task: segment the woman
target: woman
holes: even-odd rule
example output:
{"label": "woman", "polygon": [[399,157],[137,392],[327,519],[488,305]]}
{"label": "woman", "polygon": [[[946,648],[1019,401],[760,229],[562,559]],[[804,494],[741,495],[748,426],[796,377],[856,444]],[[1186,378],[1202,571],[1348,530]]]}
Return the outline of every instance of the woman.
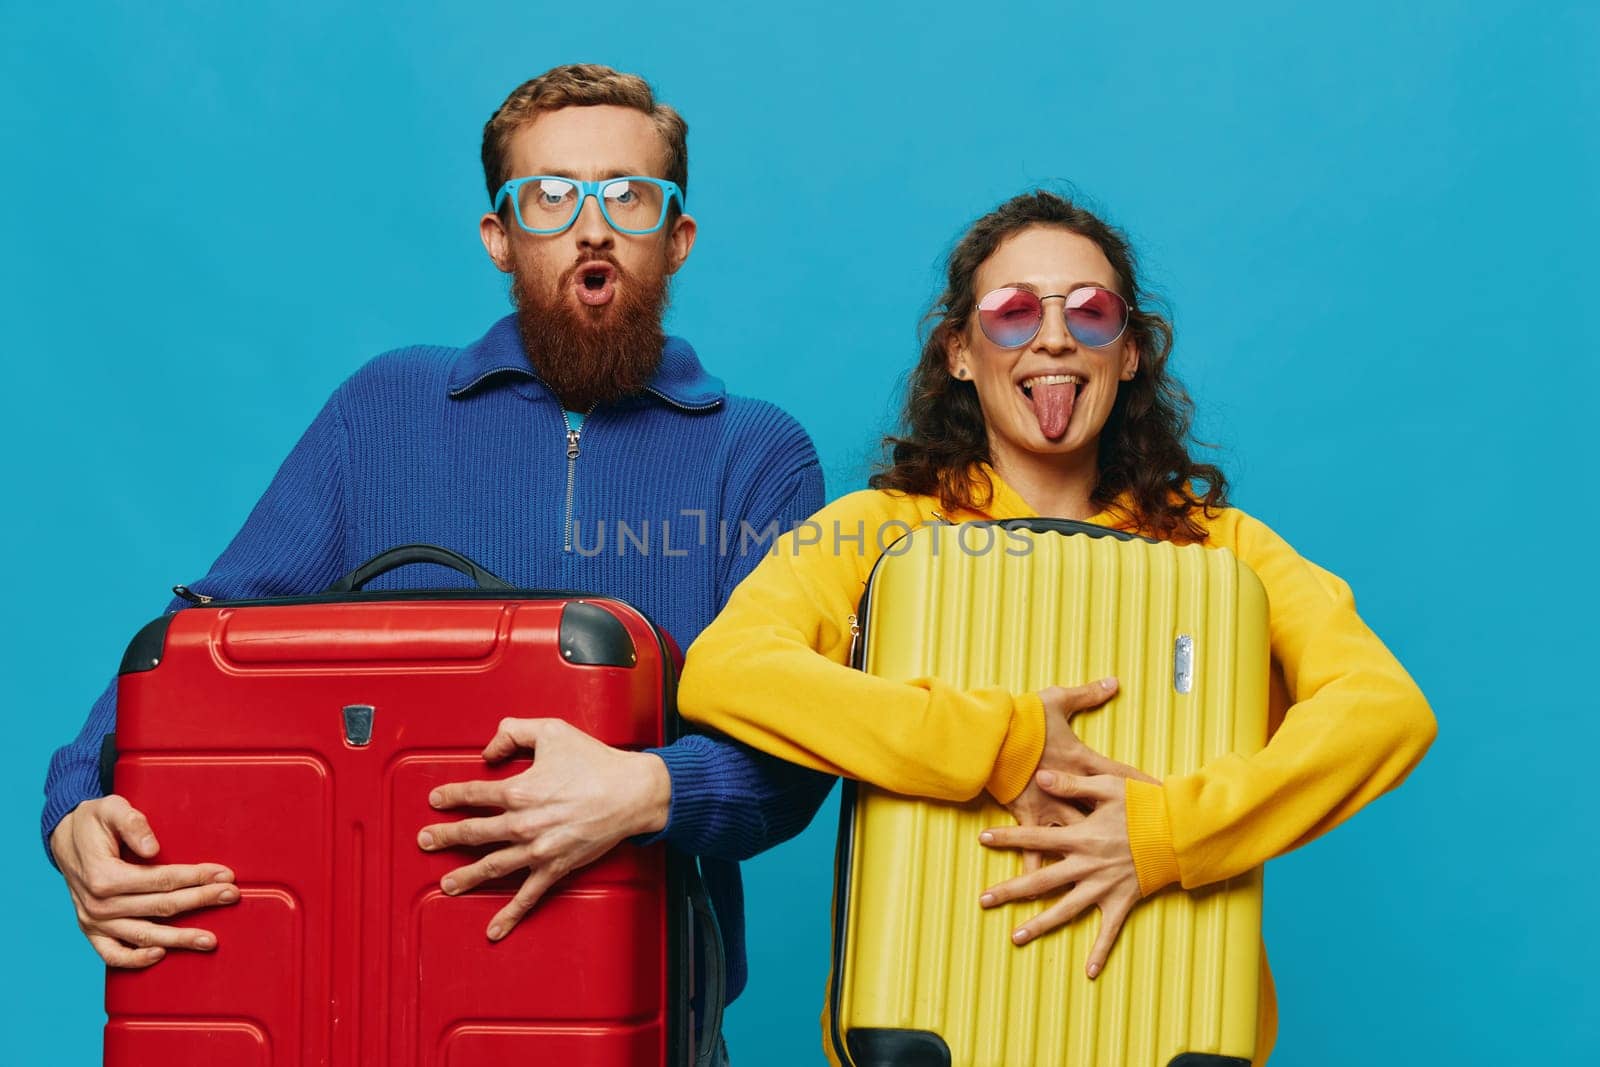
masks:
{"label": "woman", "polygon": [[[682,714],[786,759],[905,794],[964,801],[986,789],[1024,825],[985,832],[983,842],[1061,857],[985,893],[983,906],[1069,890],[1012,935],[1021,944],[1095,906],[1102,912],[1101,933],[1086,966],[1091,979],[1099,973],[1123,920],[1139,900],[1176,881],[1190,889],[1238,875],[1323,833],[1402,780],[1428,748],[1437,727],[1421,692],[1357,614],[1347,584],[1301,557],[1265,525],[1226,504],[1226,481],[1216,466],[1194,462],[1186,445],[1192,404],[1167,370],[1172,328],[1146,304],[1133,254],[1122,234],[1060,196],[1037,192],[1012,199],[976,222],[950,255],[947,287],[930,317],[936,321],[912,376],[903,436],[891,438],[892,460],[869,484],[816,514],[810,537],[790,535],[760,564],[689,651],[679,696]],[[937,521],[1001,520],[1035,515],[1087,521],[1165,540],[1229,547],[1258,574],[1268,592],[1273,669],[1269,743],[1260,753],[1221,757],[1192,774],[1157,781],[1088,750],[1067,726],[1070,714],[1108,701],[1116,680],[1032,693],[955,689],[933,678],[901,683],[849,669],[855,607],[870,571],[895,531]],[[1276,1031],[1275,1004],[1267,981],[1257,1048],[1264,1061]]]}

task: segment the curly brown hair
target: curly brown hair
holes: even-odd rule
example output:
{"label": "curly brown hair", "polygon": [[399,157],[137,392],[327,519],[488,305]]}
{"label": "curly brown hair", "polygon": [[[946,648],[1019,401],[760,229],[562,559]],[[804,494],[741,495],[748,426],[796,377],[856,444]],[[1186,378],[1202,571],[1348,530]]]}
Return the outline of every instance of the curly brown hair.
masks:
{"label": "curly brown hair", "polygon": [[947,509],[980,507],[969,472],[973,464],[990,461],[988,439],[974,384],[951,377],[947,360],[947,341],[966,327],[975,305],[974,279],[979,268],[1007,237],[1032,226],[1060,227],[1094,241],[1114,269],[1118,290],[1130,308],[1127,334],[1141,354],[1136,376],[1121,385],[1098,443],[1098,480],[1091,499],[1101,508],[1115,508],[1124,492],[1131,498],[1132,514],[1125,516],[1140,532],[1163,540],[1202,541],[1206,533],[1193,514],[1226,507],[1227,482],[1218,465],[1194,462],[1188,449],[1194,404],[1167,366],[1173,343],[1172,327],[1140,285],[1136,257],[1125,235],[1082,207],[1049,191],[1039,190],[1014,197],[973,223],[948,257],[947,286],[924,319],[925,339],[919,361],[911,372],[900,434],[887,436],[883,442],[890,458],[869,478],[869,487],[938,497]]}
{"label": "curly brown hair", "polygon": [[664,178],[677,184],[686,197],[688,189],[687,123],[673,107],[657,101],[648,82],[640,76],[597,64],[570,64],[553,68],[515,88],[487,122],[483,130],[481,157],[488,196],[492,202],[501,186],[511,178],[507,159],[511,137],[542,114],[567,107],[610,105],[635,109],[650,117],[668,147]]}

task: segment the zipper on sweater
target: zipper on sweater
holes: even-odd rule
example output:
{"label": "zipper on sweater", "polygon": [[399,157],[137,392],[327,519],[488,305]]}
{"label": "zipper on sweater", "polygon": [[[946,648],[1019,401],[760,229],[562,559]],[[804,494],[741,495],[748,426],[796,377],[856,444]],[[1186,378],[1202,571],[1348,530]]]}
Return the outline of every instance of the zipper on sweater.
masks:
{"label": "zipper on sweater", "polygon": [[858,666],[856,658],[860,629],[857,616],[851,613],[848,617],[848,624],[851,637],[849,649],[848,662],[851,666]]}
{"label": "zipper on sweater", "polygon": [[[567,484],[565,515],[564,552],[570,553],[573,549],[573,516],[576,464],[580,451],[580,441],[582,426],[587,424],[597,404],[592,406],[584,413],[584,422],[578,429],[566,428]],[[700,404],[687,404],[674,399],[655,389],[647,387],[645,391],[674,407],[691,412],[707,411],[720,406],[724,402],[719,398]]]}
{"label": "zipper on sweater", "polygon": [[576,463],[580,453],[580,439],[583,425],[587,424],[596,405],[592,405],[584,415],[584,419],[578,428],[567,427],[566,432],[567,481],[565,509],[564,544],[564,551],[570,553],[573,548],[573,517]]}

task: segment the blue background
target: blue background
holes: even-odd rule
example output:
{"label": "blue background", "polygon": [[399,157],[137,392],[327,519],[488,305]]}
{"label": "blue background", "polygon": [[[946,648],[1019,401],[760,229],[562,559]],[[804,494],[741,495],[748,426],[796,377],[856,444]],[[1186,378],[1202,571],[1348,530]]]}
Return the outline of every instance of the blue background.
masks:
{"label": "blue background", "polygon": [[[1572,1062],[1597,1055],[1594,754],[1600,739],[1592,637],[1593,413],[1600,337],[1591,312],[1599,221],[1600,17],[1579,5],[1392,3],[1227,6],[1111,4],[872,5],[829,13],[735,5],[413,4],[25,4],[4,0],[0,75],[0,317],[12,386],[0,395],[6,467],[4,547],[15,597],[5,625],[7,913],[11,926],[2,1060],[97,1062],[101,972],[37,843],[36,818],[47,754],[75,730],[132,631],[219,552],[327,392],[371,354],[409,342],[466,343],[506,310],[505,288],[475,236],[484,196],[477,152],[481,125],[513,85],[558,62],[593,59],[644,73],[691,121],[691,202],[702,237],[677,287],[672,322],[734,390],[779,399],[813,431],[835,495],[859,486],[896,405],[941,258],[966,221],[1031,183],[1069,180],[1129,229],[1176,317],[1177,359],[1243,505],[1354,586],[1364,614],[1416,676],[1440,717],[1441,738],[1409,783],[1330,836],[1269,866],[1266,930],[1283,1004],[1279,1064]],[[741,1064],[818,1063],[834,801],[805,836],[748,866],[753,981],[727,1023]]]}

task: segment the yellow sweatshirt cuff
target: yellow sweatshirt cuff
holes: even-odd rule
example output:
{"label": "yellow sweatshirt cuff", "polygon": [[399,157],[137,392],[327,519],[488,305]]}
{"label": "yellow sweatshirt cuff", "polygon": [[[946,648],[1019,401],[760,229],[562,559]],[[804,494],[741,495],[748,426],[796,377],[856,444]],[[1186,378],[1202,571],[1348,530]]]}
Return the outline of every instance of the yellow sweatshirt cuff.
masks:
{"label": "yellow sweatshirt cuff", "polygon": [[1129,778],[1125,782],[1125,801],[1129,842],[1142,896],[1148,896],[1167,885],[1180,881],[1180,873],[1173,841],[1164,789],[1159,785]]}
{"label": "yellow sweatshirt cuff", "polygon": [[1042,757],[1045,739],[1044,705],[1037,691],[1014,696],[1011,723],[998,753],[994,767],[986,788],[998,803],[1007,804],[1023,791],[1031,779]]}

